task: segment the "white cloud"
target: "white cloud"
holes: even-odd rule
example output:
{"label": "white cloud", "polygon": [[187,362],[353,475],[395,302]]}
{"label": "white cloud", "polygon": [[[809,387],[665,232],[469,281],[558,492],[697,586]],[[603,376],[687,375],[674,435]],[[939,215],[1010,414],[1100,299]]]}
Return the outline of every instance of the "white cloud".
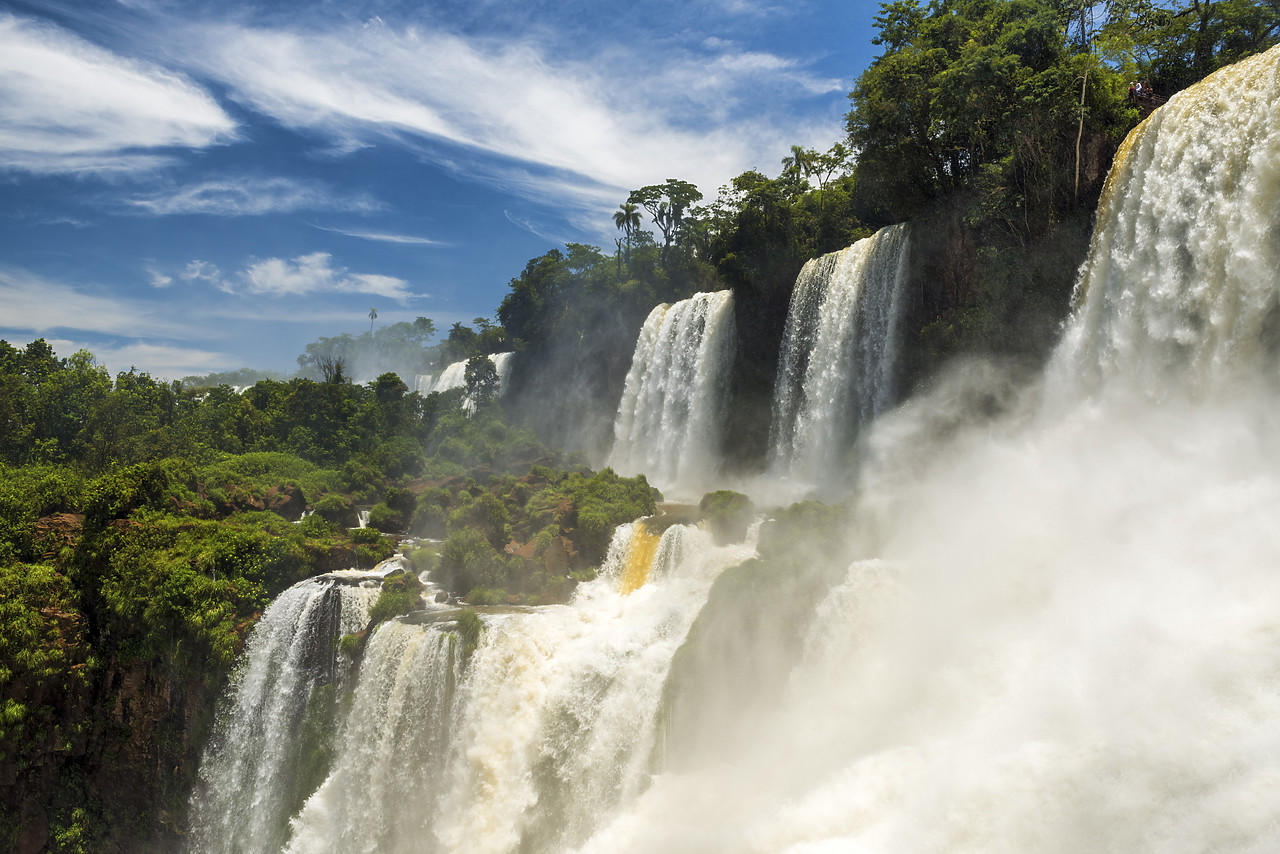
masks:
{"label": "white cloud", "polygon": [[184,280],[190,282],[202,282],[213,285],[219,290],[229,293],[233,292],[233,288],[224,277],[218,267],[213,263],[201,260],[191,260],[179,275]]}
{"label": "white cloud", "polygon": [[155,166],[164,159],[137,149],[172,147],[203,147],[234,138],[235,124],[209,95],[186,79],[154,65],[118,56],[56,26],[0,13],[0,168],[45,172],[133,170]]}
{"label": "white cloud", "polygon": [[158,289],[166,288],[172,283],[173,279],[169,276],[148,268],[147,272],[152,286]]}
{"label": "white cloud", "polygon": [[320,184],[283,178],[230,178],[186,186],[173,191],[129,199],[126,203],[144,212],[157,215],[200,214],[223,216],[237,216],[292,212],[300,210],[330,210],[368,212],[379,209],[380,205],[368,196],[342,197]]}
{"label": "white cloud", "polygon": [[[204,73],[224,79],[237,99],[291,127],[322,131],[341,146],[356,146],[385,135],[422,146],[444,142],[471,153],[468,157],[450,155],[457,170],[535,198],[598,214],[616,204],[628,189],[677,176],[698,184],[708,195],[744,168],[773,168],[793,143],[826,147],[842,133],[834,109],[807,123],[789,113],[796,90],[815,97],[844,93],[845,82],[811,75],[796,61],[761,52],[743,52],[724,42],[712,43],[712,51],[668,53],[652,59],[640,48],[619,47],[579,60],[562,59],[531,44],[485,42],[429,30],[394,30],[376,20],[364,26],[310,33],[224,25],[190,31],[187,53]],[[441,151],[430,150],[424,156],[443,159]]]}
{"label": "white cloud", "polygon": [[453,245],[446,242],[420,236],[368,231],[351,230],[315,225],[317,229],[350,237],[378,242],[406,245],[418,245],[444,247]]}
{"label": "white cloud", "polygon": [[344,267],[334,267],[330,254],[323,252],[316,252],[289,260],[272,258],[256,262],[248,266],[240,276],[249,293],[278,296],[289,295],[303,295],[319,292],[365,293],[383,296],[402,302],[416,295],[408,292],[408,282],[394,277],[372,274],[352,274]]}
{"label": "white cloud", "polygon": [[40,334],[51,330],[66,329],[132,337],[150,335],[173,337],[184,334],[183,327],[154,316],[150,308],[134,301],[94,294],[89,291],[49,280],[21,270],[0,267],[0,324],[3,328]]}
{"label": "white cloud", "polygon": [[172,380],[191,375],[198,375],[241,367],[245,364],[243,358],[220,352],[138,341],[115,344],[96,342],[87,343],[63,339],[48,340],[60,356],[65,356],[82,349],[90,350],[100,364],[104,365],[112,375],[134,367],[159,379]]}

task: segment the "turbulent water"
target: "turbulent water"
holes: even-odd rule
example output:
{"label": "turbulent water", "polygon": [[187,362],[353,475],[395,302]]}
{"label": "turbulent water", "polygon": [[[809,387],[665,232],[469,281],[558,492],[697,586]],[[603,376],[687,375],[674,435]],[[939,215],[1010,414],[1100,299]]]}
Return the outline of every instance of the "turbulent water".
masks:
{"label": "turbulent water", "polygon": [[609,463],[622,473],[645,473],[651,482],[665,490],[695,492],[710,484],[721,464],[720,433],[735,337],[731,291],[701,293],[675,304],[658,306],[648,315],[637,342],[615,423],[614,444]]}
{"label": "turbulent water", "polygon": [[[423,396],[435,392],[441,392],[465,386],[465,372],[467,360],[450,363],[439,375],[425,374],[415,376],[416,391]],[[511,351],[490,355],[489,359],[493,362],[500,381],[500,391],[505,389],[505,384],[510,368]]]}
{"label": "turbulent water", "polygon": [[[580,850],[587,852],[711,851],[720,852],[1265,852],[1280,846],[1280,609],[1280,409],[1272,333],[1280,242],[1280,48],[1181,93],[1131,136],[1110,180],[1072,318],[1038,403],[1033,388],[1022,402],[975,366],[960,368],[937,392],[886,415],[872,431],[851,535],[865,553],[814,610],[786,685],[766,710],[753,703],[753,736],[656,776],[652,787]],[[964,396],[972,389],[1010,404],[1012,416],[965,427]],[[699,723],[712,733],[736,724],[732,697]],[[749,660],[769,661],[771,647],[743,633],[735,651]]]}
{"label": "turbulent water", "polygon": [[1068,397],[1110,382],[1156,390],[1171,381],[1207,390],[1243,369],[1276,368],[1280,337],[1280,231],[1274,213],[1280,205],[1280,94],[1274,49],[1214,75],[1211,81],[1178,94],[1129,135],[1112,166],[1098,214],[1099,227],[1077,289],[1077,311],[1058,354],[1055,379],[1067,387],[1059,391]]}
{"label": "turbulent water", "polygon": [[599,579],[581,586],[571,605],[487,616],[478,645],[463,668],[463,643],[446,622],[416,625],[395,621],[379,626],[369,645],[333,773],[293,822],[295,835],[287,850],[296,854],[373,852],[502,851],[558,851],[583,841],[601,821],[644,788],[664,679],[674,654],[718,573],[751,555],[752,546],[716,547],[705,530],[677,525],[656,536],[641,522],[619,529]]}
{"label": "turbulent water", "polygon": [[896,399],[895,374],[907,276],[907,225],[896,225],[881,230],[847,248],[812,259],[800,271],[791,299],[774,388],[772,439],[773,466],[776,472],[813,483],[841,469],[850,440]]}
{"label": "turbulent water", "polygon": [[[861,439],[860,473],[846,533],[851,561],[807,556],[780,579],[741,563],[754,546],[716,547],[704,530],[676,525],[659,536],[642,522],[619,529],[604,571],[567,605],[486,616],[478,647],[469,653],[447,616],[383,624],[370,642],[328,779],[281,832],[293,808],[267,784],[282,752],[258,740],[262,770],[245,758],[239,820],[216,825],[223,843],[196,850],[323,852],[724,852],[928,852],[1000,854],[1270,852],[1280,849],[1280,399],[1275,328],[1280,281],[1280,48],[1219,73],[1173,99],[1130,136],[1109,180],[1073,314],[1043,384],[1016,388],[988,365],[960,365],[932,391],[882,414]],[[299,586],[280,597],[263,622],[282,626],[320,592]],[[674,305],[646,323],[646,364],[663,359],[660,331]],[[244,673],[264,666],[270,633],[259,628]]]}
{"label": "turbulent water", "polygon": [[201,764],[199,792],[193,803],[192,852],[278,852],[287,837],[287,817],[309,792],[309,776],[317,772],[307,764],[317,745],[307,742],[331,728],[336,695],[348,683],[350,662],[336,650],[337,638],[363,628],[379,589],[359,584],[369,573],[304,580],[285,591],[272,603],[255,626]]}

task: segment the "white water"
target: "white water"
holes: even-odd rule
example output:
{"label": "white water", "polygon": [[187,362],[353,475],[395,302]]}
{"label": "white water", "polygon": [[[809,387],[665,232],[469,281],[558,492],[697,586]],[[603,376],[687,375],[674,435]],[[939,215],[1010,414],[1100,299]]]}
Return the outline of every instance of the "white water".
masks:
{"label": "white water", "polygon": [[584,840],[600,821],[643,789],[665,673],[717,574],[751,555],[754,546],[715,547],[706,530],[674,525],[657,541],[638,523],[620,528],[599,579],[581,586],[571,605],[486,616],[481,641],[464,673],[457,660],[460,643],[435,625],[417,626],[394,621],[380,626],[370,643],[335,771],[296,819],[290,853],[473,851],[555,851]]}
{"label": "white water", "polygon": [[1277,337],[1280,333],[1280,234],[1274,212],[1280,204],[1280,93],[1274,49],[1214,76],[1214,83],[1180,92],[1128,137],[1113,166],[1098,214],[1099,227],[1076,291],[1077,310],[1058,353],[1053,379],[1063,387],[1054,391],[1067,398],[1109,382],[1144,393],[1155,392],[1172,379],[1204,392],[1233,377],[1240,369],[1276,369]]}
{"label": "white water", "polygon": [[[1113,173],[1071,322],[1045,382],[1001,421],[963,419],[966,397],[1018,399],[976,367],[961,369],[932,394],[883,414],[863,439],[863,468],[847,534],[861,553],[796,630],[800,652],[782,689],[763,697],[730,682],[698,729],[735,731],[749,713],[751,738],[681,742],[680,763],[656,761],[662,692],[674,657],[714,578],[751,549],[714,549],[703,532],[674,527],[655,549],[634,525],[619,530],[604,574],[567,606],[486,616],[486,632],[465,671],[445,657],[449,642],[438,627],[386,623],[370,642],[355,703],[334,773],[296,818],[293,852],[779,852],[1008,852],[1270,852],[1280,849],[1280,407],[1271,334],[1280,215],[1280,48],[1173,99],[1164,109],[1179,119],[1137,131]],[[778,652],[749,629],[730,639],[735,659],[761,665]],[[634,563],[651,548],[657,570],[640,586]],[[1142,170],[1132,159],[1150,148]]]}
{"label": "white water", "polygon": [[[965,384],[984,382],[972,373],[884,417],[868,438],[868,469],[855,513],[858,539],[875,558],[855,562],[808,623],[804,656],[751,742],[732,754],[706,757],[685,772],[659,774],[650,788],[582,852],[712,851],[717,852],[1269,852],[1280,848],[1280,444],[1274,353],[1264,342],[1277,294],[1275,254],[1280,230],[1279,48],[1171,100],[1168,114],[1135,133],[1114,174],[1080,286],[1080,304],[1050,370],[1048,401],[1026,404],[1015,418],[965,428],[945,419]],[[768,654],[743,637],[742,656]]]}
{"label": "white water", "polygon": [[201,761],[199,794],[193,800],[191,852],[278,852],[286,837],[288,813],[308,792],[298,790],[299,758],[309,747],[298,738],[317,687],[328,684],[340,691],[347,683],[349,663],[336,649],[336,639],[363,628],[379,591],[376,586],[364,587],[354,578],[340,582],[322,577],[300,582],[279,595],[255,626],[218,715],[218,724]]}
{"label": "white water", "polygon": [[694,494],[711,483],[721,463],[720,439],[729,370],[735,343],[732,295],[729,290],[712,293],[701,293],[671,305],[659,305],[649,314],[639,336],[615,422],[613,449],[608,462],[622,474],[644,473],[658,488]]}
{"label": "white water", "polygon": [[789,308],[776,379],[771,433],[772,467],[776,473],[814,484],[846,470],[845,455],[852,439],[896,399],[895,375],[908,271],[908,226],[895,224],[847,248],[807,262],[798,277]]}
{"label": "white water", "polygon": [[[441,392],[465,386],[465,372],[467,360],[450,363],[439,375],[425,374],[415,376],[416,391],[424,396],[434,392]],[[488,357],[495,367],[500,381],[500,394],[505,392],[506,380],[510,370],[511,351],[502,353],[493,354]]]}

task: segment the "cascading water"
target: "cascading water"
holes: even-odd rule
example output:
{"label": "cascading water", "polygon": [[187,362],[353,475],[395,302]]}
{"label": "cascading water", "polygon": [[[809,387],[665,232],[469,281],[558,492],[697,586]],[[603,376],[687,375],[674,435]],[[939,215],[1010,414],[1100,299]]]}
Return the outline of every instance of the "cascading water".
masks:
{"label": "cascading water", "polygon": [[1155,112],[1126,139],[1109,174],[1098,214],[1099,226],[1077,286],[1075,315],[1057,355],[1054,380],[1068,387],[1057,392],[1068,396],[1116,380],[1154,391],[1170,380],[1193,383],[1204,391],[1242,368],[1276,368],[1280,337],[1280,232],[1274,212],[1280,205],[1280,119],[1275,106],[1280,95],[1274,49],[1214,75],[1211,84],[1192,87]]}
{"label": "cascading water", "polygon": [[[1266,852],[1280,847],[1280,699],[1280,536],[1280,396],[1275,383],[1274,307],[1280,291],[1280,52],[1279,48],[1218,73],[1174,98],[1131,136],[1111,175],[1078,293],[1078,306],[1046,378],[1048,395],[1001,422],[939,423],[939,414],[964,384],[955,381],[884,416],[872,431],[851,533],[864,552],[803,622],[805,638],[785,686],[765,708],[753,702],[751,738],[712,744],[704,755],[665,774],[580,851],[619,854],[668,850],[779,852]],[[746,660],[767,659],[770,650],[747,632],[721,641]],[[751,698],[740,688],[717,708],[729,720]],[[707,669],[684,674],[691,693],[717,674]],[[716,656],[688,656],[709,669]],[[692,721],[713,733],[722,721]]]}
{"label": "cascading water", "polygon": [[[966,385],[988,391],[976,370],[883,414],[862,438],[866,452],[847,531],[855,561],[808,555],[779,571],[776,539],[745,567],[753,546],[714,547],[706,531],[675,525],[658,537],[647,521],[620,528],[599,579],[582,585],[570,605],[486,615],[477,648],[468,652],[447,611],[384,623],[370,640],[331,775],[280,835],[293,806],[255,781],[272,776],[277,750],[221,779],[249,781],[232,794],[244,820],[199,825],[201,851],[237,851],[256,810],[275,809],[270,837],[293,854],[332,852],[811,852],[1268,852],[1280,849],[1280,536],[1280,392],[1274,380],[1280,202],[1280,48],[1217,74],[1172,100],[1132,136],[1112,173],[1072,319],[1046,378],[1047,400],[1026,402],[1003,421],[953,418]],[[642,368],[664,359],[658,333],[673,308],[662,311],[636,350]],[[263,619],[274,624],[310,599],[293,589]],[[724,678],[759,671],[765,680]]]}
{"label": "cascading water", "polygon": [[841,464],[850,441],[881,412],[896,401],[895,371],[908,272],[908,227],[904,224],[888,227],[846,249],[808,261],[798,276],[788,313],[776,379],[771,436],[773,467],[778,472],[812,483],[845,469]]}
{"label": "cascading water", "polygon": [[[435,392],[441,392],[465,386],[465,373],[467,360],[450,363],[439,375],[415,375],[416,391],[423,396]],[[504,392],[506,381],[510,369],[511,351],[490,355],[489,359],[493,362],[500,381],[500,393]]]}
{"label": "cascading water", "polygon": [[368,645],[353,706],[340,739],[341,750],[331,774],[294,822],[294,832],[288,851],[385,852],[424,850],[418,843],[430,837],[431,804],[439,795],[443,780],[442,771],[449,753],[455,684],[460,677],[462,656],[456,635],[435,625],[414,625],[394,620],[378,627]]}
{"label": "cascading water", "polygon": [[671,305],[659,305],[649,314],[639,336],[615,422],[613,451],[608,462],[621,473],[643,473],[663,489],[696,490],[710,483],[720,465],[720,434],[729,368],[735,343],[732,296],[730,290],[711,293],[701,293]]}
{"label": "cascading water", "polygon": [[218,723],[202,760],[200,793],[193,801],[191,852],[278,852],[287,838],[287,818],[322,780],[324,767],[313,767],[319,745],[331,727],[338,697],[348,681],[350,662],[337,650],[337,638],[363,628],[380,589],[376,585],[364,586],[359,582],[368,574],[344,574],[302,581],[280,594],[259,620],[246,646],[241,665],[219,711]]}
{"label": "cascading water", "polygon": [[676,524],[658,536],[640,522],[619,528],[599,579],[582,585],[571,604],[515,613],[487,613],[479,643],[462,668],[463,641],[437,623],[416,626],[397,620],[380,626],[371,639],[333,773],[293,822],[292,854],[347,852],[559,851],[585,840],[601,821],[643,789],[664,679],[673,657],[717,574],[752,554],[753,545],[716,547],[705,530]]}

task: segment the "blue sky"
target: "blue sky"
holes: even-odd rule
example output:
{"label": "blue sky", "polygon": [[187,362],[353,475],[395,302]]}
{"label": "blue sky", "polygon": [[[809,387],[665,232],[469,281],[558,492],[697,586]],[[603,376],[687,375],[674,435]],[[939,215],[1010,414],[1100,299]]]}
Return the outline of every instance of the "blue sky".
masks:
{"label": "blue sky", "polygon": [[17,345],[45,336],[62,356],[87,347],[113,372],[134,366],[168,378],[246,367],[292,372],[305,345],[318,337],[366,331],[372,307],[380,325],[427,315],[441,328],[493,312],[526,261],[570,240],[613,248],[612,212],[632,188],[674,177],[695,182],[710,200],[727,180],[750,167],[774,175],[792,143],[825,149],[841,136],[848,89],[871,58],[873,2],[718,0],[674,2],[395,2],[186,2],[182,0],[68,0],[0,3],[0,336]]}

